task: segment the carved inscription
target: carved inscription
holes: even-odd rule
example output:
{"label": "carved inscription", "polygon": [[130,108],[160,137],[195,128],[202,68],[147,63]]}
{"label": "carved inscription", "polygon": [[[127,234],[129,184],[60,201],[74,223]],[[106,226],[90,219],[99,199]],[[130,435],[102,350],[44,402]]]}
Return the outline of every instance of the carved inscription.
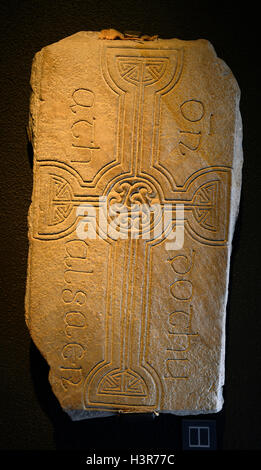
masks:
{"label": "carved inscription", "polygon": [[77,238],[65,242],[64,269],[64,287],[61,293],[61,297],[63,308],[64,331],[67,342],[60,353],[64,363],[60,368],[62,385],[64,389],[69,391],[71,386],[80,385],[83,379],[81,362],[86,352],[87,345],[80,341],[81,335],[84,340],[84,330],[88,327],[86,315],[87,309],[87,298],[88,276],[93,273],[88,260],[88,246],[86,242]]}
{"label": "carved inscription", "polygon": [[188,353],[191,348],[191,339],[199,336],[198,333],[193,332],[191,325],[194,313],[193,308],[193,285],[190,278],[195,262],[195,250],[190,250],[185,250],[181,253],[179,253],[167,260],[174,272],[176,280],[170,285],[170,293],[175,301],[177,310],[169,314],[168,319],[168,335],[171,347],[167,348],[165,354],[165,371],[164,379],[187,380],[191,372],[191,362],[188,357]]}
{"label": "carved inscription", "polygon": [[[201,146],[204,135],[212,136],[214,133],[214,127],[213,122],[214,116],[213,112],[207,113],[203,101],[195,98],[192,98],[183,102],[178,106],[179,124],[177,132],[178,132],[178,136],[177,143],[171,152],[172,157],[192,155],[196,152],[200,151]],[[171,135],[165,135],[166,138],[171,140]]]}
{"label": "carved inscription", "polygon": [[92,160],[94,150],[99,150],[100,148],[96,141],[95,123],[96,119],[95,114],[95,96],[93,91],[85,88],[80,88],[73,91],[72,98],[73,103],[70,108],[75,117],[74,121],[71,127],[72,141],[72,148],[78,152],[77,155],[72,158],[71,162],[86,163]]}
{"label": "carved inscription", "polygon": [[193,152],[198,150],[200,146],[202,135],[202,129],[200,123],[203,118],[205,114],[204,106],[202,101],[195,99],[191,99],[183,102],[180,106],[180,111],[184,120],[184,125],[185,129],[179,129],[180,139],[178,145],[180,154],[184,156],[186,155],[188,150]]}

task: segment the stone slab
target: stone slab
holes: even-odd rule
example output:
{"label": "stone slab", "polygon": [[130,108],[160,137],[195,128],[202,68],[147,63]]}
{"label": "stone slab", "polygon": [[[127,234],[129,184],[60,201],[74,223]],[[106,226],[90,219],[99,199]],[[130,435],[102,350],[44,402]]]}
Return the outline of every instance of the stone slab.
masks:
{"label": "stone slab", "polygon": [[[29,133],[34,152],[34,178],[32,200],[29,212],[29,250],[26,298],[26,321],[33,340],[50,366],[49,381],[62,407],[74,420],[118,413],[156,413],[194,414],[219,412],[223,403],[226,310],[232,238],[240,200],[242,159],[242,127],[239,109],[240,90],[232,73],[207,40],[188,41],[142,37],[127,39],[122,35],[112,34],[96,32],[81,32],[46,47],[36,54],[32,65]],[[116,220],[113,203],[125,208]],[[159,231],[164,207],[167,224]],[[123,235],[117,238],[117,219]],[[115,230],[108,233],[104,220]],[[170,240],[171,232],[176,233],[176,239]],[[142,219],[144,230],[136,222]],[[149,212],[152,206],[160,211]],[[183,235],[182,243],[176,241]]]}

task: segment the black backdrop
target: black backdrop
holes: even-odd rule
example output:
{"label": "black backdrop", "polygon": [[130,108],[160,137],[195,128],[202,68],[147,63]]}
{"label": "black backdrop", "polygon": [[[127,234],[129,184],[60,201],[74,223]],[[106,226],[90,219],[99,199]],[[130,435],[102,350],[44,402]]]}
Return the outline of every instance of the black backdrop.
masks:
{"label": "black backdrop", "polygon": [[205,38],[211,41],[218,55],[230,66],[241,88],[241,108],[244,130],[244,160],[241,206],[234,239],[227,317],[225,404],[222,412],[205,417],[216,420],[218,450],[261,450],[261,352],[260,341],[261,327],[259,302],[260,280],[259,266],[260,170],[260,60],[258,30],[258,2],[240,2],[235,6],[230,0],[224,5],[219,2],[200,1],[188,2],[179,1],[83,0],[1,0],[1,40],[0,49],[1,71],[0,103],[1,107],[1,204],[1,305],[0,344],[1,350],[0,373],[0,448],[4,450],[53,450],[78,449],[102,451],[152,448],[181,449],[181,417],[163,415],[152,420],[147,417],[126,416],[73,423],[61,410],[48,384],[48,367],[30,339],[24,320],[24,300],[28,244],[27,239],[27,213],[30,202],[32,186],[31,157],[27,142],[26,129],[30,91],[29,80],[33,55],[43,47],[81,30],[96,30],[113,27],[121,31],[136,30],[166,38],[194,39]]}

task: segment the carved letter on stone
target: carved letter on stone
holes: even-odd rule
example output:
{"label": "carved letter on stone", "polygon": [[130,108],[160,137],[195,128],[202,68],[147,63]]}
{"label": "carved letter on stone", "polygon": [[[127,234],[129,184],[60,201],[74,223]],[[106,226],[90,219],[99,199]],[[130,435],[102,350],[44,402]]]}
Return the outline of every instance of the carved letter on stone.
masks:
{"label": "carved letter on stone", "polygon": [[214,413],[223,408],[222,388],[224,380],[225,325],[229,267],[233,233],[240,201],[242,156],[242,130],[239,108],[240,90],[231,72],[207,40],[187,41],[141,37],[128,39],[120,34],[113,39],[101,38],[98,32],[81,32],[42,49],[34,58],[31,80],[30,130],[34,152],[34,186],[28,220],[30,241],[26,298],[26,321],[33,340],[49,364],[51,385],[62,407],[74,419],[124,412]]}

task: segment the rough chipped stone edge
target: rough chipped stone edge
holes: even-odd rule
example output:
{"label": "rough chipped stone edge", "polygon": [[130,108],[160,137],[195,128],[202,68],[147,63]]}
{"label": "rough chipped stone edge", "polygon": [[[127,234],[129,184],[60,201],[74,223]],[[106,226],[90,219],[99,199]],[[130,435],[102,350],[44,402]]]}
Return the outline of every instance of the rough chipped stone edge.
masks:
{"label": "rough chipped stone edge", "polygon": [[27,274],[25,297],[24,305],[25,309],[25,321],[31,335],[30,312],[30,293],[31,271],[31,265],[33,242],[32,243],[33,223],[33,203],[36,183],[35,180],[35,164],[37,149],[37,137],[38,121],[41,102],[40,90],[41,88],[41,80],[43,57],[44,48],[36,53],[33,59],[30,80],[31,89],[29,113],[27,131],[28,139],[32,146],[33,150],[33,186],[30,204],[27,217],[28,227],[28,240],[29,244],[28,251]]}
{"label": "rough chipped stone edge", "polygon": [[[222,332],[223,332],[222,341],[220,367],[218,393],[218,400],[220,404],[219,412],[222,409],[224,401],[223,396],[223,387],[225,383],[225,377],[226,371],[225,367],[226,351],[226,330],[227,308],[229,293],[229,283],[231,263],[231,259],[233,248],[233,240],[237,219],[239,214],[240,206],[242,182],[243,154],[243,128],[242,119],[240,111],[240,102],[241,92],[238,86],[238,91],[235,97],[236,101],[235,108],[235,121],[233,162],[232,175],[230,205],[229,235],[228,244],[228,263],[227,267],[226,292],[224,303],[223,325]],[[234,79],[237,84],[235,77],[234,78]]]}
{"label": "rough chipped stone edge", "polygon": [[[102,418],[118,416],[123,413],[119,412],[121,411],[114,412],[95,410],[93,411],[81,410],[63,409],[68,415],[72,421],[80,421],[88,419]],[[179,416],[190,416],[188,415],[194,416],[199,415],[212,414],[216,413],[220,411],[222,407],[218,407],[210,410],[160,410],[152,412],[145,412],[141,413],[129,412],[124,414],[139,414],[139,416],[147,416],[150,414],[153,418],[161,414],[169,414]]]}

